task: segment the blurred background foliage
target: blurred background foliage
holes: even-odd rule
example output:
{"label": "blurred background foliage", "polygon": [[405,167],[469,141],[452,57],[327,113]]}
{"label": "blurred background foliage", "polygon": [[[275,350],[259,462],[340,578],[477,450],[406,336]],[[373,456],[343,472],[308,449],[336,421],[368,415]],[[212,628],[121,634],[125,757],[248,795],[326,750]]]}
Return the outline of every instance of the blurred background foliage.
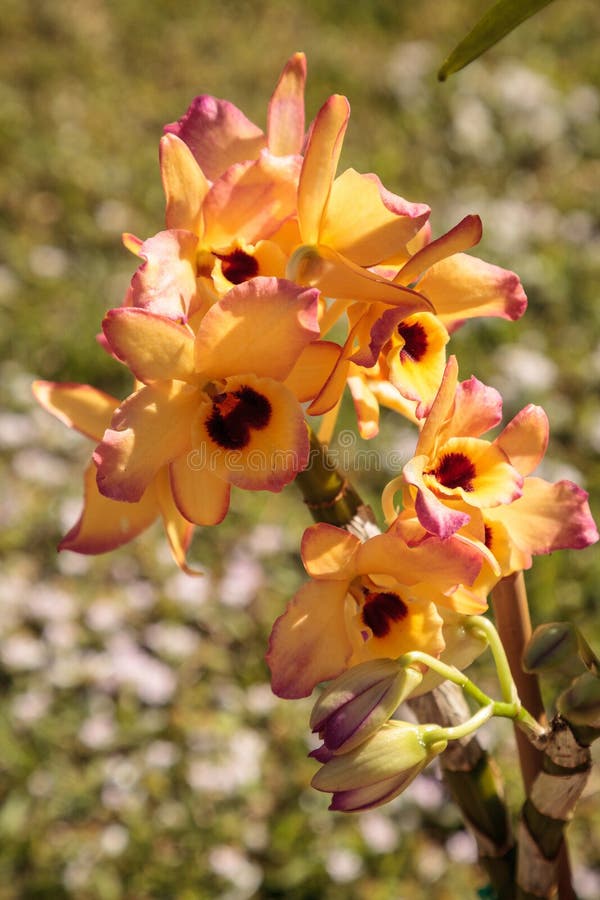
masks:
{"label": "blurred background foliage", "polygon": [[[0,194],[2,198],[0,277],[0,484],[3,564],[0,579],[0,900],[73,897],[79,900],[200,900],[286,897],[290,900],[372,900],[474,897],[484,878],[473,864],[474,848],[434,771],[419,778],[407,794],[381,810],[352,818],[326,812],[327,798],[311,790],[307,704],[278,701],[271,696],[263,656],[271,623],[302,579],[297,542],[309,519],[292,485],[281,496],[238,494],[224,526],[197,534],[192,555],[206,576],[196,580],[176,572],[158,527],[109,557],[56,556],[55,543],[78,515],[82,466],[91,447],[33,406],[29,386],[33,377],[90,382],[122,397],[128,388],[122,371],[94,342],[104,310],[120,303],[136,262],[119,243],[122,230],[146,238],[162,228],[163,205],[156,150],[163,124],[178,119],[198,92],[231,99],[262,127],[269,94],[288,55],[302,48],[308,55],[307,110],[311,118],[332,91],[348,95],[353,113],[341,165],[378,173],[389,189],[432,206],[436,235],[471,211],[482,214],[485,236],[476,254],[520,273],[531,303],[521,323],[471,322],[451,340],[465,378],[472,373],[503,391],[508,416],[530,401],[545,405],[553,432],[544,476],[572,478],[590,490],[593,512],[600,513],[600,335],[598,195],[600,184],[600,56],[597,52],[595,0],[556,1],[482,58],[441,86],[434,77],[440,63],[482,13],[476,0],[375,1],[354,4],[341,0],[176,0],[3,0],[0,24]],[[528,577],[534,621],[572,618],[598,650],[597,591],[600,562],[595,548],[538,559]],[[583,900],[600,896],[599,778],[595,774],[571,831],[577,887]],[[487,726],[483,736],[503,764],[512,802],[520,798],[510,726]],[[411,455],[414,432],[386,415],[377,449],[404,459]],[[362,460],[353,476],[372,501],[391,473]]]}

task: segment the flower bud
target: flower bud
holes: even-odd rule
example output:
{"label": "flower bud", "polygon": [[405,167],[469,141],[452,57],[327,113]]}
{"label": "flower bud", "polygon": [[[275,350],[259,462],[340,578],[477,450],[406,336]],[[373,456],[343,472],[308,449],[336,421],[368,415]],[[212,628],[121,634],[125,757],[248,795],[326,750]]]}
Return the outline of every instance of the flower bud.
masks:
{"label": "flower bud", "polygon": [[391,721],[386,723],[365,741],[349,752],[335,755],[325,763],[312,779],[312,785],[318,790],[333,793],[330,809],[349,812],[369,809],[391,800],[405,789],[419,773],[434,757],[445,749],[447,741],[441,739],[428,744],[426,734],[440,731],[438,726],[425,725],[420,726],[411,723]]}
{"label": "flower bud", "polygon": [[422,674],[418,669],[401,666],[393,659],[379,659],[364,662],[347,670],[328,687],[317,701],[311,714],[310,725],[314,733],[318,732],[327,748],[336,753],[344,753],[354,749],[382,726],[422,680]]}
{"label": "flower bud", "polygon": [[600,679],[587,671],[574,681],[571,686],[558,697],[557,708],[563,718],[574,725],[600,729]]}
{"label": "flower bud", "polygon": [[600,662],[579,630],[571,622],[556,622],[542,625],[536,628],[525,650],[523,658],[523,666],[526,671],[535,673],[554,672],[572,677],[582,672],[584,667],[588,669],[596,675],[600,675]]}

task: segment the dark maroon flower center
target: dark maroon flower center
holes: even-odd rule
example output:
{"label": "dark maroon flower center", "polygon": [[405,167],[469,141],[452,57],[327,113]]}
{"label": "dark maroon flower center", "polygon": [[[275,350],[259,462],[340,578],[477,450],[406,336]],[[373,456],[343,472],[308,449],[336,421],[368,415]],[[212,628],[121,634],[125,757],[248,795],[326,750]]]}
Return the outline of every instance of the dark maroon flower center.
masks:
{"label": "dark maroon flower center", "polygon": [[410,324],[404,322],[400,322],[397,327],[397,333],[404,339],[405,344],[400,353],[405,354],[416,362],[420,361],[427,351],[428,344],[428,340],[426,332],[423,326],[417,322]]}
{"label": "dark maroon flower center", "polygon": [[408,609],[406,605],[396,593],[390,592],[373,592],[363,589],[365,601],[362,612],[362,618],[365,625],[369,627],[375,637],[382,638],[389,634],[392,622],[398,622],[405,618],[408,613]]}
{"label": "dark maroon flower center", "polygon": [[450,489],[461,488],[467,492],[474,491],[473,480],[476,475],[476,470],[474,464],[465,454],[455,452],[446,454],[443,456],[435,470],[430,472],[436,479],[441,484]]}
{"label": "dark maroon flower center", "polygon": [[271,404],[267,398],[248,386],[243,386],[237,390],[218,394],[213,399],[213,409],[206,423],[207,431],[214,442],[224,449],[232,450],[244,448],[250,442],[251,430],[262,430],[267,426],[271,418]]}
{"label": "dark maroon flower center", "polygon": [[493,541],[493,533],[492,529],[489,525],[485,524],[484,527],[484,542],[486,547],[491,550]]}
{"label": "dark maroon flower center", "polygon": [[237,249],[228,254],[214,254],[222,261],[222,271],[225,278],[233,284],[240,284],[256,276],[259,270],[259,265],[257,260],[252,256],[239,249]]}

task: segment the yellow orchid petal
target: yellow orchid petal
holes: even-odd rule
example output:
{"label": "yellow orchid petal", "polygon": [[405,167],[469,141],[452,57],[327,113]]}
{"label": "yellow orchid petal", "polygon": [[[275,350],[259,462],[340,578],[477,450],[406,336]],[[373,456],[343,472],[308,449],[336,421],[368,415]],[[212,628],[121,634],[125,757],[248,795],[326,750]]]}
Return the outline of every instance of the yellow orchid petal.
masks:
{"label": "yellow orchid petal", "polygon": [[115,412],[111,424],[93,455],[98,469],[98,485],[102,494],[113,499],[134,502],[138,501],[160,468],[191,449],[190,426],[201,396],[197,390],[182,382],[175,381],[144,386],[125,400]]}
{"label": "yellow orchid petal", "polygon": [[138,380],[145,383],[175,379],[182,381],[194,381],[194,341],[191,330],[168,317],[156,315],[143,309],[131,308],[110,309],[103,322],[103,330],[111,349],[117,357],[127,365]]}
{"label": "yellow orchid petal", "polygon": [[308,574],[315,579],[323,578],[337,580],[348,580],[352,578],[355,572],[355,557],[360,545],[359,539],[346,530],[324,523],[319,523],[306,529],[302,538],[301,553],[305,568]]}
{"label": "yellow orchid petal", "polygon": [[292,55],[285,65],[268,106],[267,125],[267,143],[269,151],[277,157],[301,153],[304,138],[304,91],[306,79],[306,58],[304,53],[299,52]]}
{"label": "yellow orchid petal", "polygon": [[388,575],[403,585],[411,586],[424,582],[437,592],[445,592],[460,584],[472,584],[481,569],[482,561],[481,555],[477,550],[454,537],[442,540],[429,536],[421,527],[422,541],[416,544],[412,539],[409,545],[404,539],[402,522],[384,534],[376,536],[364,542],[357,551],[355,567],[357,573],[373,576]]}
{"label": "yellow orchid petal", "polygon": [[199,404],[196,418],[192,428],[193,449],[206,455],[210,471],[220,479],[245,489],[279,491],[307,465],[309,453],[308,433],[302,410],[293,394],[282,384],[270,378],[258,378],[252,374],[227,378],[221,392]]}
{"label": "yellow orchid petal", "polygon": [[120,405],[118,400],[103,392],[86,384],[49,382],[38,380],[33,383],[32,388],[33,394],[40,405],[69,427],[96,441],[100,440],[109,424],[115,409]]}
{"label": "yellow orchid petal", "polygon": [[213,380],[248,372],[283,380],[288,376],[303,349],[319,335],[317,319],[317,305],[318,293],[312,289],[306,289],[283,280],[257,277],[235,287],[207,312],[197,331],[195,349],[196,369]]}
{"label": "yellow orchid petal", "polygon": [[405,398],[418,402],[417,415],[421,418],[427,415],[439,388],[445,368],[445,347],[449,339],[447,331],[435,316],[429,313],[419,313],[402,320],[396,327],[386,359],[389,369],[389,379]]}
{"label": "yellow orchid petal", "polygon": [[520,496],[522,491],[523,479],[515,468],[511,465],[506,456],[498,447],[482,439],[455,437],[445,442],[435,457],[424,470],[424,483],[437,494],[449,498],[460,498],[470,506],[485,508],[512,502]]}
{"label": "yellow orchid petal", "polygon": [[106,498],[99,493],[96,481],[96,466],[91,462],[84,472],[84,505],[81,515],[76,523],[59,543],[58,550],[68,550],[84,554],[98,554],[110,551],[130,541],[147,528],[156,518],[159,511],[155,487],[151,484],[137,503],[125,503]]}
{"label": "yellow orchid petal", "polygon": [[257,160],[236,164],[229,169],[213,184],[206,197],[203,205],[204,231],[203,243],[212,249],[218,250],[229,247],[237,241],[252,243],[271,237],[286,219],[294,214],[296,207],[296,193],[300,162],[298,157],[276,157],[263,153]]}
{"label": "yellow orchid petal", "polygon": [[305,244],[315,244],[319,242],[322,219],[327,206],[350,114],[348,99],[339,95],[333,95],[326,101],[317,114],[309,135],[298,185],[298,218],[302,240]]}
{"label": "yellow orchid petal", "polygon": [[292,392],[300,402],[310,401],[318,395],[337,363],[340,355],[340,349],[338,345],[328,341],[314,341],[306,346],[301,352],[293,368],[285,379],[284,383]]}
{"label": "yellow orchid petal", "polygon": [[138,254],[144,261],[132,278],[127,305],[143,308],[154,313],[167,316],[177,320],[184,320],[193,308],[197,290],[196,280],[198,237],[190,231],[176,230],[162,231],[144,242],[139,249]]}
{"label": "yellow orchid petal", "polygon": [[485,516],[492,526],[497,522],[504,526],[513,544],[529,557],[529,566],[531,556],[568,548],[581,549],[588,546],[598,540],[598,533],[588,505],[588,494],[572,482],[564,480],[553,484],[536,477],[525,478],[522,496],[509,506],[486,510]]}
{"label": "yellow orchid petal", "polygon": [[324,245],[312,246],[305,245],[296,250],[288,265],[288,275],[296,282],[318,288],[325,296],[333,298],[346,298],[356,301],[379,302],[403,308],[406,315],[421,311],[430,311],[434,308],[427,298],[416,291],[393,282],[367,269],[360,267],[331,248]]}
{"label": "yellow orchid petal", "polygon": [[350,665],[355,665],[367,660],[387,657],[394,658],[412,650],[420,650],[437,657],[445,647],[442,632],[443,621],[434,603],[416,599],[409,591],[401,589],[397,591],[386,589],[382,591],[374,590],[367,595],[366,601],[356,615],[354,624],[357,631],[366,633],[369,637],[356,649],[351,658]]}
{"label": "yellow orchid petal", "polygon": [[386,190],[376,176],[371,174],[361,174],[350,167],[334,180],[319,232],[319,243],[332,247],[358,265],[367,267],[375,265],[401,251],[406,252],[406,245],[420,229],[429,216],[430,208],[424,204],[410,203]]}
{"label": "yellow orchid petal", "polygon": [[188,146],[174,134],[166,134],[161,139],[159,145],[159,154],[161,174],[164,192],[166,197],[166,225],[168,229],[183,229],[197,234],[201,234],[202,222],[202,205],[210,185]]}
{"label": "yellow orchid petal", "polygon": [[[374,438],[379,433],[379,405],[378,400],[368,380],[357,373],[348,377],[347,382],[354,404],[360,437],[366,440]],[[350,371],[355,371],[358,367],[353,367]]]}
{"label": "yellow orchid petal", "polygon": [[450,331],[465,319],[481,316],[495,316],[516,321],[525,312],[527,300],[520,281],[516,274],[463,253],[457,254],[433,264],[418,282],[418,289],[432,302],[437,314]]}
{"label": "yellow orchid petal", "polygon": [[494,442],[506,455],[514,467],[523,475],[527,476],[533,472],[542,459],[546,451],[549,437],[549,422],[546,414],[541,407],[529,404],[516,415],[507,425]]}
{"label": "yellow orchid petal", "polygon": [[394,280],[398,283],[408,285],[415,282],[426,270],[439,261],[462,251],[469,249],[480,241],[482,233],[482,225],[480,217],[475,215],[468,215],[451,230],[439,238],[428,243],[417,251],[400,270]]}
{"label": "yellow orchid petal", "polygon": [[183,517],[175,504],[170,484],[168,467],[164,466],[158,473],[153,483],[155,488],[160,512],[167,539],[174,559],[180,569],[190,576],[200,576],[204,573],[189,566],[186,558],[186,554],[192,539],[194,529],[194,525]]}
{"label": "yellow orchid petal", "polygon": [[438,433],[450,415],[455,398],[458,380],[458,364],[455,356],[450,356],[447,361],[440,387],[421,431],[416,446],[415,455],[429,455],[433,453]]}
{"label": "yellow orchid petal", "polygon": [[344,611],[347,586],[345,582],[325,582],[311,581],[300,588],[288,605],[284,614],[275,621],[270,638],[266,660],[272,672],[272,690],[278,696],[291,699],[309,696],[317,683],[334,678],[345,669],[352,652],[352,646],[346,632]]}
{"label": "yellow orchid petal", "polygon": [[229,508],[230,484],[217,477],[210,468],[210,458],[204,458],[203,447],[176,459],[169,465],[170,480],[174,501],[179,512],[189,521],[201,526],[216,525],[223,520]]}

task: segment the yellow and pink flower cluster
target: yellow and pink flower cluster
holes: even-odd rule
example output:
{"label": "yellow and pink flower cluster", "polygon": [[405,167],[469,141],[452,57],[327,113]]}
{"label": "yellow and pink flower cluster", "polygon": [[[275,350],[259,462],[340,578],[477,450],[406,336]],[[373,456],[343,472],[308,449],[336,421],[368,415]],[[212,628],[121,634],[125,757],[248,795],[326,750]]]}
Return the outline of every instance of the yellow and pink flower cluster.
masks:
{"label": "yellow and pink flower cluster", "polygon": [[108,311],[102,323],[102,344],[131,374],[131,394],[119,400],[88,385],[36,382],[34,391],[43,407],[97,443],[85,476],[83,512],[59,548],[91,554],[109,551],[131,540],[160,515],[175,559],[183,569],[194,526],[218,525],[229,510],[231,489],[279,491],[310,463],[307,417],[324,415],[325,429],[331,431],[343,391],[349,386],[362,438],[373,438],[378,432],[380,403],[409,418],[419,428],[415,455],[383,493],[387,532],[363,542],[333,525],[318,524],[306,530],[301,553],[310,578],[274,626],[268,656],[275,691],[283,697],[303,696],[354,664],[418,649],[440,657],[456,644],[461,617],[485,610],[487,592],[500,577],[531,565],[531,556],[563,547],[583,547],[598,538],[583,491],[570,482],[549,483],[531,475],[547,448],[548,424],[543,410],[529,405],[492,441],[482,436],[501,420],[501,397],[474,378],[459,383],[456,360],[445,356],[450,334],[470,317],[487,316],[518,319],[527,301],[518,276],[467,253],[481,239],[481,219],[470,214],[443,236],[433,238],[427,205],[408,201],[386,189],[376,175],[337,169],[350,112],[346,97],[332,95],[306,128],[304,107],[305,57],[298,52],[287,62],[268,104],[265,132],[229,102],[209,96],[197,96],[182,119],[166,126],[160,145],[160,168],[166,200],[166,229],[145,240],[126,234],[124,244],[140,261],[122,305]]}

